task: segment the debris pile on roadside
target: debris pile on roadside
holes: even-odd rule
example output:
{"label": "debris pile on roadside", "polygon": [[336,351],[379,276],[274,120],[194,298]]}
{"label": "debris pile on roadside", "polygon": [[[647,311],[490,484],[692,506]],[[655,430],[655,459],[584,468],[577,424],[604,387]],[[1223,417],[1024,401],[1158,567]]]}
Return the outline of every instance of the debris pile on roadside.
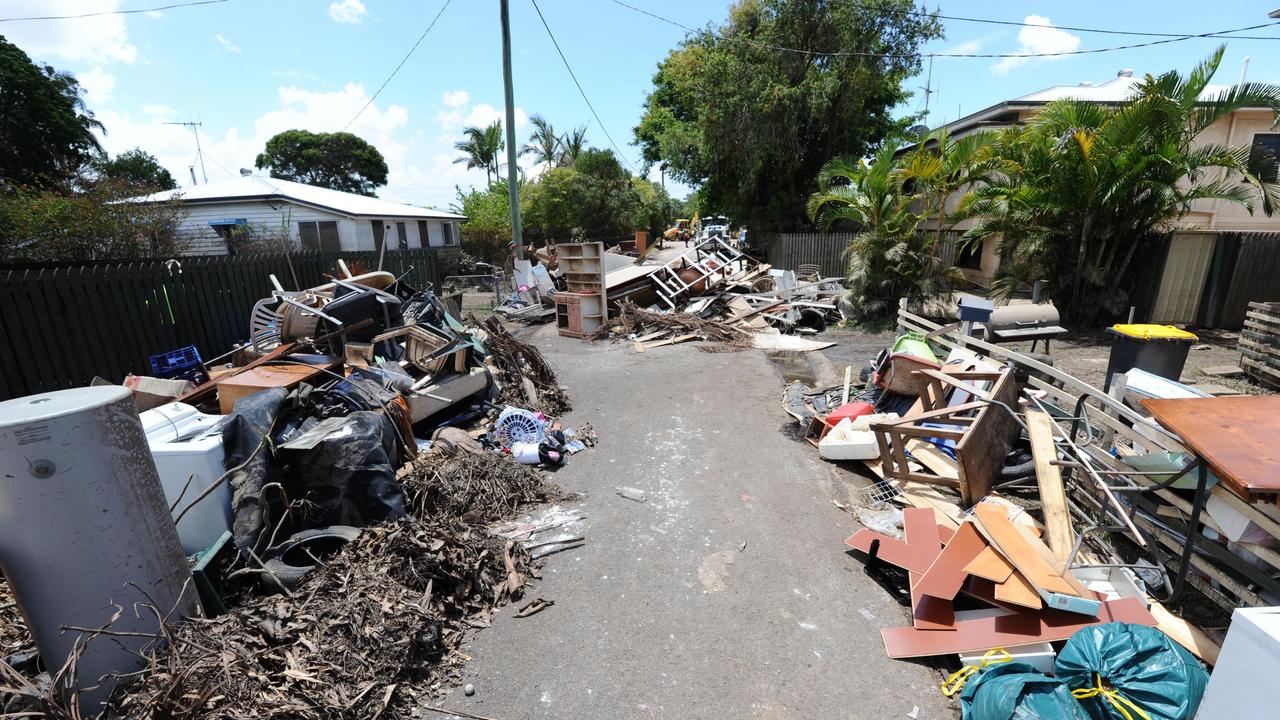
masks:
{"label": "debris pile on roadside", "polygon": [[811,351],[830,346],[802,337],[819,333],[842,317],[836,300],[844,291],[841,278],[820,278],[812,268],[802,276],[758,262],[721,238],[713,236],[666,263],[626,264],[611,269],[611,254],[589,244],[571,246],[561,268],[570,282],[566,292],[556,292],[557,322],[561,335],[594,339],[632,340],[636,352],[694,340],[710,341],[709,351],[734,350],[749,347]]}
{"label": "debris pile on roadside", "polygon": [[[1109,394],[1056,369],[1047,357],[1025,355],[971,336],[972,326],[939,326],[904,310],[899,315],[900,337],[857,375],[849,368],[844,385],[819,389],[792,382],[783,393],[783,408],[797,420],[805,438],[827,460],[858,463],[872,480],[849,510],[865,525],[845,541],[910,611],[911,625],[882,630],[890,658],[949,656],[964,667],[943,691],[954,696],[965,685],[1041,688],[1044,697],[1073,697],[1064,716],[1095,716],[1193,718],[1204,695],[1206,706],[1234,691],[1240,679],[1219,671],[1210,682],[1200,663],[1212,667],[1233,651],[1228,617],[1244,606],[1280,605],[1280,482],[1268,444],[1280,429],[1280,406],[1274,396],[1210,398],[1176,381],[1180,367],[1147,371],[1131,363],[1117,369]],[[1136,698],[1146,709],[1108,715],[1093,698],[1114,698],[1124,682],[1159,684],[1155,653],[1181,673],[1163,709],[1147,694]],[[1107,667],[1070,670],[1081,654],[1072,647],[1106,632],[1119,638],[1082,652]],[[966,718],[1004,718],[1010,715],[975,709],[972,686],[960,695]],[[1269,670],[1280,671],[1280,634],[1271,633]],[[1002,696],[1007,702],[1028,702],[1029,692]],[[1152,655],[1123,650],[1145,642]]]}
{"label": "debris pile on roadside", "polygon": [[[466,628],[484,627],[497,607],[520,597],[526,580],[537,575],[523,538],[503,537],[491,525],[512,519],[525,505],[573,497],[545,480],[543,468],[559,466],[599,441],[590,425],[567,427],[558,418],[571,407],[568,395],[539,349],[513,336],[497,318],[461,323],[428,291],[420,291],[381,271],[352,277],[340,262],[337,279],[299,292],[277,289],[248,312],[248,342],[207,364],[192,346],[152,358],[152,375],[0,403],[0,456],[12,461],[15,441],[28,453],[53,453],[57,442],[34,408],[51,407],[66,415],[110,410],[112,432],[80,433],[76,440],[128,464],[128,481],[98,488],[104,514],[123,507],[145,519],[146,543],[98,550],[93,587],[68,572],[54,579],[79,604],[74,617],[41,616],[28,633],[18,609],[43,580],[25,572],[11,576],[16,603],[0,583],[0,687],[6,696],[0,712],[30,712],[32,717],[67,718],[98,713],[108,703],[118,717],[410,717],[410,707],[430,694],[462,656],[455,651]],[[125,609],[114,590],[158,586],[156,566],[182,571],[167,602],[147,598]],[[77,486],[76,469],[41,460],[35,470],[50,488]],[[51,641],[65,625],[78,640],[65,653]],[[60,567],[55,559],[34,555],[18,565]],[[81,677],[90,660],[109,674]],[[138,563],[117,561],[120,551],[136,553]],[[113,624],[124,616],[137,616],[128,629]],[[33,644],[45,655],[37,666]]]}

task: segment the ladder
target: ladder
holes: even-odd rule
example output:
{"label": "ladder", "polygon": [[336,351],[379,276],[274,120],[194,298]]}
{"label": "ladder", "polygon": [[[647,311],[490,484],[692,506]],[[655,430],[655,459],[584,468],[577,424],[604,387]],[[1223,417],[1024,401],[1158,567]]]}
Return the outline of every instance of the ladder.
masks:
{"label": "ladder", "polygon": [[[741,270],[745,263],[745,256],[721,238],[712,237],[695,246],[693,256],[683,255],[665,264],[650,276],[655,286],[658,297],[670,310],[675,310],[679,301],[693,294],[692,288],[703,283],[709,289],[715,277],[727,277]],[[679,276],[679,270],[693,268],[699,275],[687,282]]]}

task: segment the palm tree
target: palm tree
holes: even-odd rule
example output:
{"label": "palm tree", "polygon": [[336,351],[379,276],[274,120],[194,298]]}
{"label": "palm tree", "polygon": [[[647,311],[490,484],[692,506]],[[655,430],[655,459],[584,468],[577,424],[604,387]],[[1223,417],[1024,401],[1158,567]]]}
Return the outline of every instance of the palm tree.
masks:
{"label": "palm tree", "polygon": [[[1225,49],[1221,47],[1185,76],[1173,71],[1138,82],[1131,97],[1115,106],[1072,100],[1050,102],[1024,129],[1002,130],[991,146],[994,178],[971,192],[962,205],[965,213],[981,220],[967,235],[978,238],[1004,234],[1005,252],[1049,281],[1050,290],[1063,315],[1076,322],[1089,324],[1102,313],[1118,313],[1128,304],[1125,282],[1134,257],[1154,237],[1172,229],[1197,201],[1221,200],[1272,214],[1280,202],[1280,187],[1259,174],[1259,158],[1250,158],[1250,147],[1198,142],[1199,136],[1212,125],[1244,107],[1261,106],[1280,113],[1280,86],[1248,82],[1203,98]],[[1007,281],[1000,287],[1007,295],[1015,286]]]}
{"label": "palm tree", "polygon": [[925,218],[932,220],[935,237],[935,248],[941,244],[943,234],[962,218],[948,211],[946,202],[964,188],[987,179],[995,163],[990,151],[991,137],[989,133],[976,133],[952,140],[944,128],[930,134],[899,160],[899,177],[903,184],[911,189],[923,205]]}
{"label": "palm tree", "polygon": [[851,223],[857,230],[845,252],[848,274],[849,298],[856,314],[864,320],[877,321],[892,318],[902,298],[914,304],[945,290],[956,273],[936,256],[934,235],[918,232],[921,217],[911,206],[920,201],[920,196],[905,192],[896,142],[885,142],[871,162],[846,156],[834,158],[825,165],[819,175],[819,190],[808,199],[807,208],[810,218],[825,231],[837,223]]}
{"label": "palm tree", "polygon": [[529,118],[534,128],[527,144],[520,151],[521,155],[533,155],[536,164],[545,164],[549,167],[554,167],[560,158],[561,139],[555,135],[553,125],[538,113]]}
{"label": "palm tree", "polygon": [[455,159],[454,163],[466,163],[467,169],[482,168],[486,171],[487,184],[491,185],[495,178],[499,176],[499,159],[505,144],[502,137],[502,128],[501,121],[497,121],[484,128],[471,126],[463,129],[466,140],[455,143],[455,149],[466,154],[466,156]]}
{"label": "palm tree", "polygon": [[586,147],[586,126],[581,126],[571,130],[559,139],[560,147],[560,155],[559,164],[568,166],[573,164]]}

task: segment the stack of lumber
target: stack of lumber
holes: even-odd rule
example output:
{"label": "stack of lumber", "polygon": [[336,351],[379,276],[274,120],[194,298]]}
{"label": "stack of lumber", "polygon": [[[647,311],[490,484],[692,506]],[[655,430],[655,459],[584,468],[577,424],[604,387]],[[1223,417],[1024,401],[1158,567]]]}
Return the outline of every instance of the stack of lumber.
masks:
{"label": "stack of lumber", "polygon": [[1247,376],[1255,381],[1275,389],[1280,389],[1280,302],[1250,302],[1240,339],[1238,348],[1242,356],[1241,366]]}

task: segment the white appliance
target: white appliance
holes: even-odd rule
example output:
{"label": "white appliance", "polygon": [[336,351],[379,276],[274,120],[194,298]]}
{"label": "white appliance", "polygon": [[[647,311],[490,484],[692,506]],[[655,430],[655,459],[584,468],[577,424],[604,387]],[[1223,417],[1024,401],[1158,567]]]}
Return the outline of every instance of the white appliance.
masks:
{"label": "white appliance", "polygon": [[1237,608],[1233,614],[1231,624],[1197,714],[1197,720],[1235,720],[1243,718],[1272,716],[1265,708],[1273,706],[1276,677],[1280,677],[1280,608],[1274,607]]}
{"label": "white appliance", "polygon": [[[225,416],[203,414],[191,405],[174,402],[143,412],[140,417],[168,504],[176,518],[206,489],[224,474],[221,428]],[[231,527],[230,486],[226,482],[187,511],[177,525],[183,551],[189,555],[201,552],[218,540]]]}

